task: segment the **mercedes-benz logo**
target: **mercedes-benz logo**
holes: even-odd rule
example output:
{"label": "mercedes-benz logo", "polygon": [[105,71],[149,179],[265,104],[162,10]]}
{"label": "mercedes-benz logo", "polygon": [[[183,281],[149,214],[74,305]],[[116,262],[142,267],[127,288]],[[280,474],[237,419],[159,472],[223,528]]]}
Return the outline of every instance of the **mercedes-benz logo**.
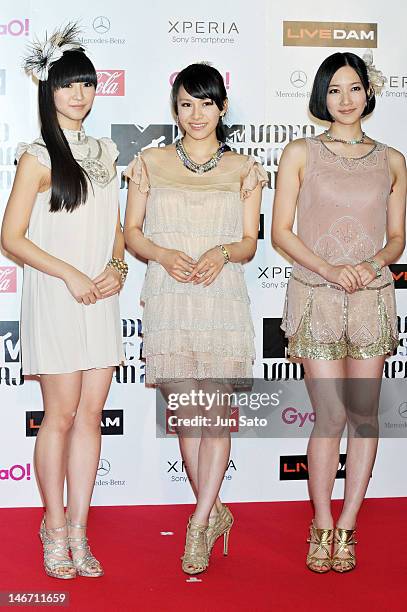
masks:
{"label": "mercedes-benz logo", "polygon": [[97,475],[103,477],[105,476],[110,472],[111,466],[109,461],[105,459],[101,459],[99,465],[97,472]]}
{"label": "mercedes-benz logo", "polygon": [[93,28],[96,32],[100,34],[104,34],[108,32],[109,31],[111,26],[110,21],[107,17],[103,16],[99,16],[94,19],[94,20],[92,24]]}
{"label": "mercedes-benz logo", "polygon": [[404,402],[400,404],[398,411],[399,411],[399,415],[403,418],[407,418],[407,402]]}
{"label": "mercedes-benz logo", "polygon": [[297,71],[292,72],[290,77],[290,81],[293,86],[297,88],[300,88],[305,86],[307,82],[307,76],[305,72],[300,70],[295,70]]}

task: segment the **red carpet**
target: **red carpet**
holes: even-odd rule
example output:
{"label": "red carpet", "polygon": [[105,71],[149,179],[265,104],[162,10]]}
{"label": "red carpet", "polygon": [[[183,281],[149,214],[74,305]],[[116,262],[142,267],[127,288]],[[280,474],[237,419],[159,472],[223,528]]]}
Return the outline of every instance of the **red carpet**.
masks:
{"label": "red carpet", "polygon": [[[128,611],[157,611],[226,612],[239,610],[253,612],[294,612],[339,611],[399,612],[407,610],[405,589],[407,574],[406,550],[407,540],[407,498],[373,499],[365,501],[359,520],[357,555],[359,567],[351,573],[343,575],[332,572],[322,576],[310,572],[305,566],[307,526],[311,515],[310,503],[304,502],[289,502],[229,504],[236,518],[229,544],[229,557],[223,558],[221,543],[217,541],[208,571],[196,577],[202,582],[188,582],[188,578],[180,569],[180,557],[183,551],[185,528],[190,506],[97,507],[91,509],[89,534],[93,552],[103,563],[106,575],[98,579],[77,578],[69,581],[48,578],[43,571],[40,543],[37,533],[41,515],[41,509],[0,509],[0,591],[68,591],[70,595],[70,608],[57,607],[62,610],[123,612]],[[43,606],[29,607],[20,605],[20,610],[51,609]],[[160,535],[172,531],[175,535]]]}

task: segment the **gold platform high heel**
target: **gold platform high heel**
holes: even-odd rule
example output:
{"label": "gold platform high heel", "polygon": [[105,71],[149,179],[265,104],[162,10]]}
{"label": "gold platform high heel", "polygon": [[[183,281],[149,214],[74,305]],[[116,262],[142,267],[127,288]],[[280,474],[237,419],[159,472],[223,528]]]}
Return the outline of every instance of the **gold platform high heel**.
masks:
{"label": "gold platform high heel", "polygon": [[67,528],[66,524],[62,527],[46,529],[45,516],[44,516],[41,523],[39,534],[43,546],[44,562],[44,568],[47,575],[51,577],[62,579],[72,579],[76,577],[77,573],[69,554],[69,548],[67,536],[59,538],[52,538],[49,534],[62,532]]}
{"label": "gold platform high heel", "polygon": [[230,531],[234,522],[234,518],[230,510],[226,505],[222,504],[221,508],[215,516],[209,518],[209,522],[208,529],[206,534],[207,538],[208,552],[210,554],[217,539],[223,535],[224,537],[224,548],[223,553],[226,557],[228,553],[228,544]]}
{"label": "gold platform high heel", "polygon": [[[95,558],[91,552],[86,535],[81,536],[83,537],[68,537],[69,545],[72,555],[73,563],[78,575],[86,577],[100,577],[104,575],[103,569],[99,561]],[[86,526],[72,523],[70,519],[68,519],[68,526],[75,529],[86,530]],[[83,550],[85,554],[77,554]]]}
{"label": "gold platform high heel", "polygon": [[209,563],[209,555],[207,543],[207,538],[206,534],[208,526],[195,523],[191,517],[190,517],[187,528],[185,547],[184,555],[181,557],[182,561],[182,568],[185,573],[192,575],[205,571]]}
{"label": "gold platform high heel", "polygon": [[[318,573],[325,573],[329,571],[332,565],[331,552],[333,537],[333,529],[319,529],[315,527],[314,521],[311,522],[310,529],[310,535],[307,542],[315,545],[315,548],[307,554],[306,563],[307,567],[311,570]],[[320,558],[315,555],[321,551],[325,556]]]}
{"label": "gold platform high heel", "polygon": [[[343,573],[355,569],[356,565],[356,559],[355,554],[350,551],[349,546],[358,544],[354,537],[356,530],[354,529],[348,530],[337,527],[335,530],[334,539],[334,553],[332,559],[332,569],[337,572]],[[340,556],[343,552],[346,556]]]}

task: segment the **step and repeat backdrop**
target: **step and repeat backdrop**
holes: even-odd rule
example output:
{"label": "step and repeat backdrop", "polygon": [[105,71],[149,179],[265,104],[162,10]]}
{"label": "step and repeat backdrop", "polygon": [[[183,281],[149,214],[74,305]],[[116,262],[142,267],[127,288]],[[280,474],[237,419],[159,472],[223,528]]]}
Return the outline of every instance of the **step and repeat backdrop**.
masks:
{"label": "step and repeat backdrop", "polygon": [[[372,52],[375,65],[387,76],[387,86],[379,97],[374,115],[364,123],[368,134],[406,153],[407,131],[405,119],[407,91],[405,19],[407,12],[397,0],[387,1],[385,12],[379,0],[345,1],[328,7],[323,0],[308,2],[209,0],[203,5],[184,0],[173,3],[161,0],[144,3],[125,1],[116,6],[106,0],[86,5],[78,0],[70,0],[69,8],[47,0],[18,0],[1,3],[0,18],[0,211],[2,217],[15,172],[14,158],[17,142],[33,140],[38,135],[37,84],[20,69],[26,43],[36,35],[40,37],[70,19],[79,19],[83,30],[83,42],[98,72],[97,98],[84,127],[90,135],[112,137],[119,147],[118,178],[122,219],[125,211],[126,185],[119,175],[136,153],[148,147],[170,144],[178,135],[169,104],[170,87],[178,71],[194,61],[210,61],[224,76],[231,106],[226,118],[231,146],[239,152],[255,156],[268,171],[269,183],[264,192],[257,254],[245,268],[256,332],[255,377],[284,384],[302,379],[301,367],[286,360],[286,346],[279,328],[291,264],[270,246],[270,227],[273,196],[279,160],[285,145],[295,138],[317,134],[327,126],[317,124],[306,111],[314,74],[323,59],[335,51]],[[155,392],[144,385],[144,366],[140,358],[142,339],[140,292],[146,266],[127,254],[130,272],[120,300],[126,365],[117,368],[102,421],[103,446],[92,503],[99,505],[187,503],[193,500],[175,436],[156,437]],[[35,377],[23,379],[20,368],[19,315],[23,269],[3,253],[0,260],[0,507],[35,506],[41,503],[36,487],[32,459],[34,443],[43,414],[39,381]],[[306,399],[292,404],[281,403],[274,414],[280,435],[267,438],[235,437],[221,495],[228,501],[259,501],[307,499],[306,447],[314,416]],[[397,396],[383,426],[399,435],[382,439],[368,495],[375,496],[406,496],[406,443],[400,432],[407,431],[407,405]],[[406,377],[407,290],[407,266],[405,255],[393,269],[397,290],[400,342],[397,354],[387,361],[384,373],[386,379],[402,379]],[[342,454],[334,495],[342,495],[345,458]]]}

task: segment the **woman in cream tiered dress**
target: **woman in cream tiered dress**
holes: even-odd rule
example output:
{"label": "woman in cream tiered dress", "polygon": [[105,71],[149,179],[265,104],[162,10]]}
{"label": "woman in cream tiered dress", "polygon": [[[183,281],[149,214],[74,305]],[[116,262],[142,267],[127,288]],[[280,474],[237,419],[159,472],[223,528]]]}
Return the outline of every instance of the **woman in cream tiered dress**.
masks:
{"label": "woman in cream tiered dress", "polygon": [[[130,178],[124,237],[131,249],[149,261],[141,297],[144,304],[143,329],[143,353],[146,360],[146,382],[158,385],[166,398],[183,393],[231,391],[235,382],[251,377],[254,356],[253,329],[242,263],[251,258],[256,248],[262,185],[267,181],[267,175],[255,160],[235,153],[223,145],[224,136],[221,118],[227,107],[226,93],[221,75],[213,67],[195,63],[180,73],[173,86],[173,103],[184,138],[175,145],[145,151],[132,162],[124,174]],[[177,427],[182,453],[198,504],[188,526],[183,566],[186,573],[199,573],[207,567],[210,550],[218,536],[225,534],[225,549],[227,553],[227,539],[233,520],[230,510],[217,499],[230,453],[230,431],[214,426],[217,417],[228,415],[228,406],[218,400],[209,412],[202,408],[194,413],[192,399],[190,405],[176,411],[177,416],[205,413],[214,420],[200,428]]]}

